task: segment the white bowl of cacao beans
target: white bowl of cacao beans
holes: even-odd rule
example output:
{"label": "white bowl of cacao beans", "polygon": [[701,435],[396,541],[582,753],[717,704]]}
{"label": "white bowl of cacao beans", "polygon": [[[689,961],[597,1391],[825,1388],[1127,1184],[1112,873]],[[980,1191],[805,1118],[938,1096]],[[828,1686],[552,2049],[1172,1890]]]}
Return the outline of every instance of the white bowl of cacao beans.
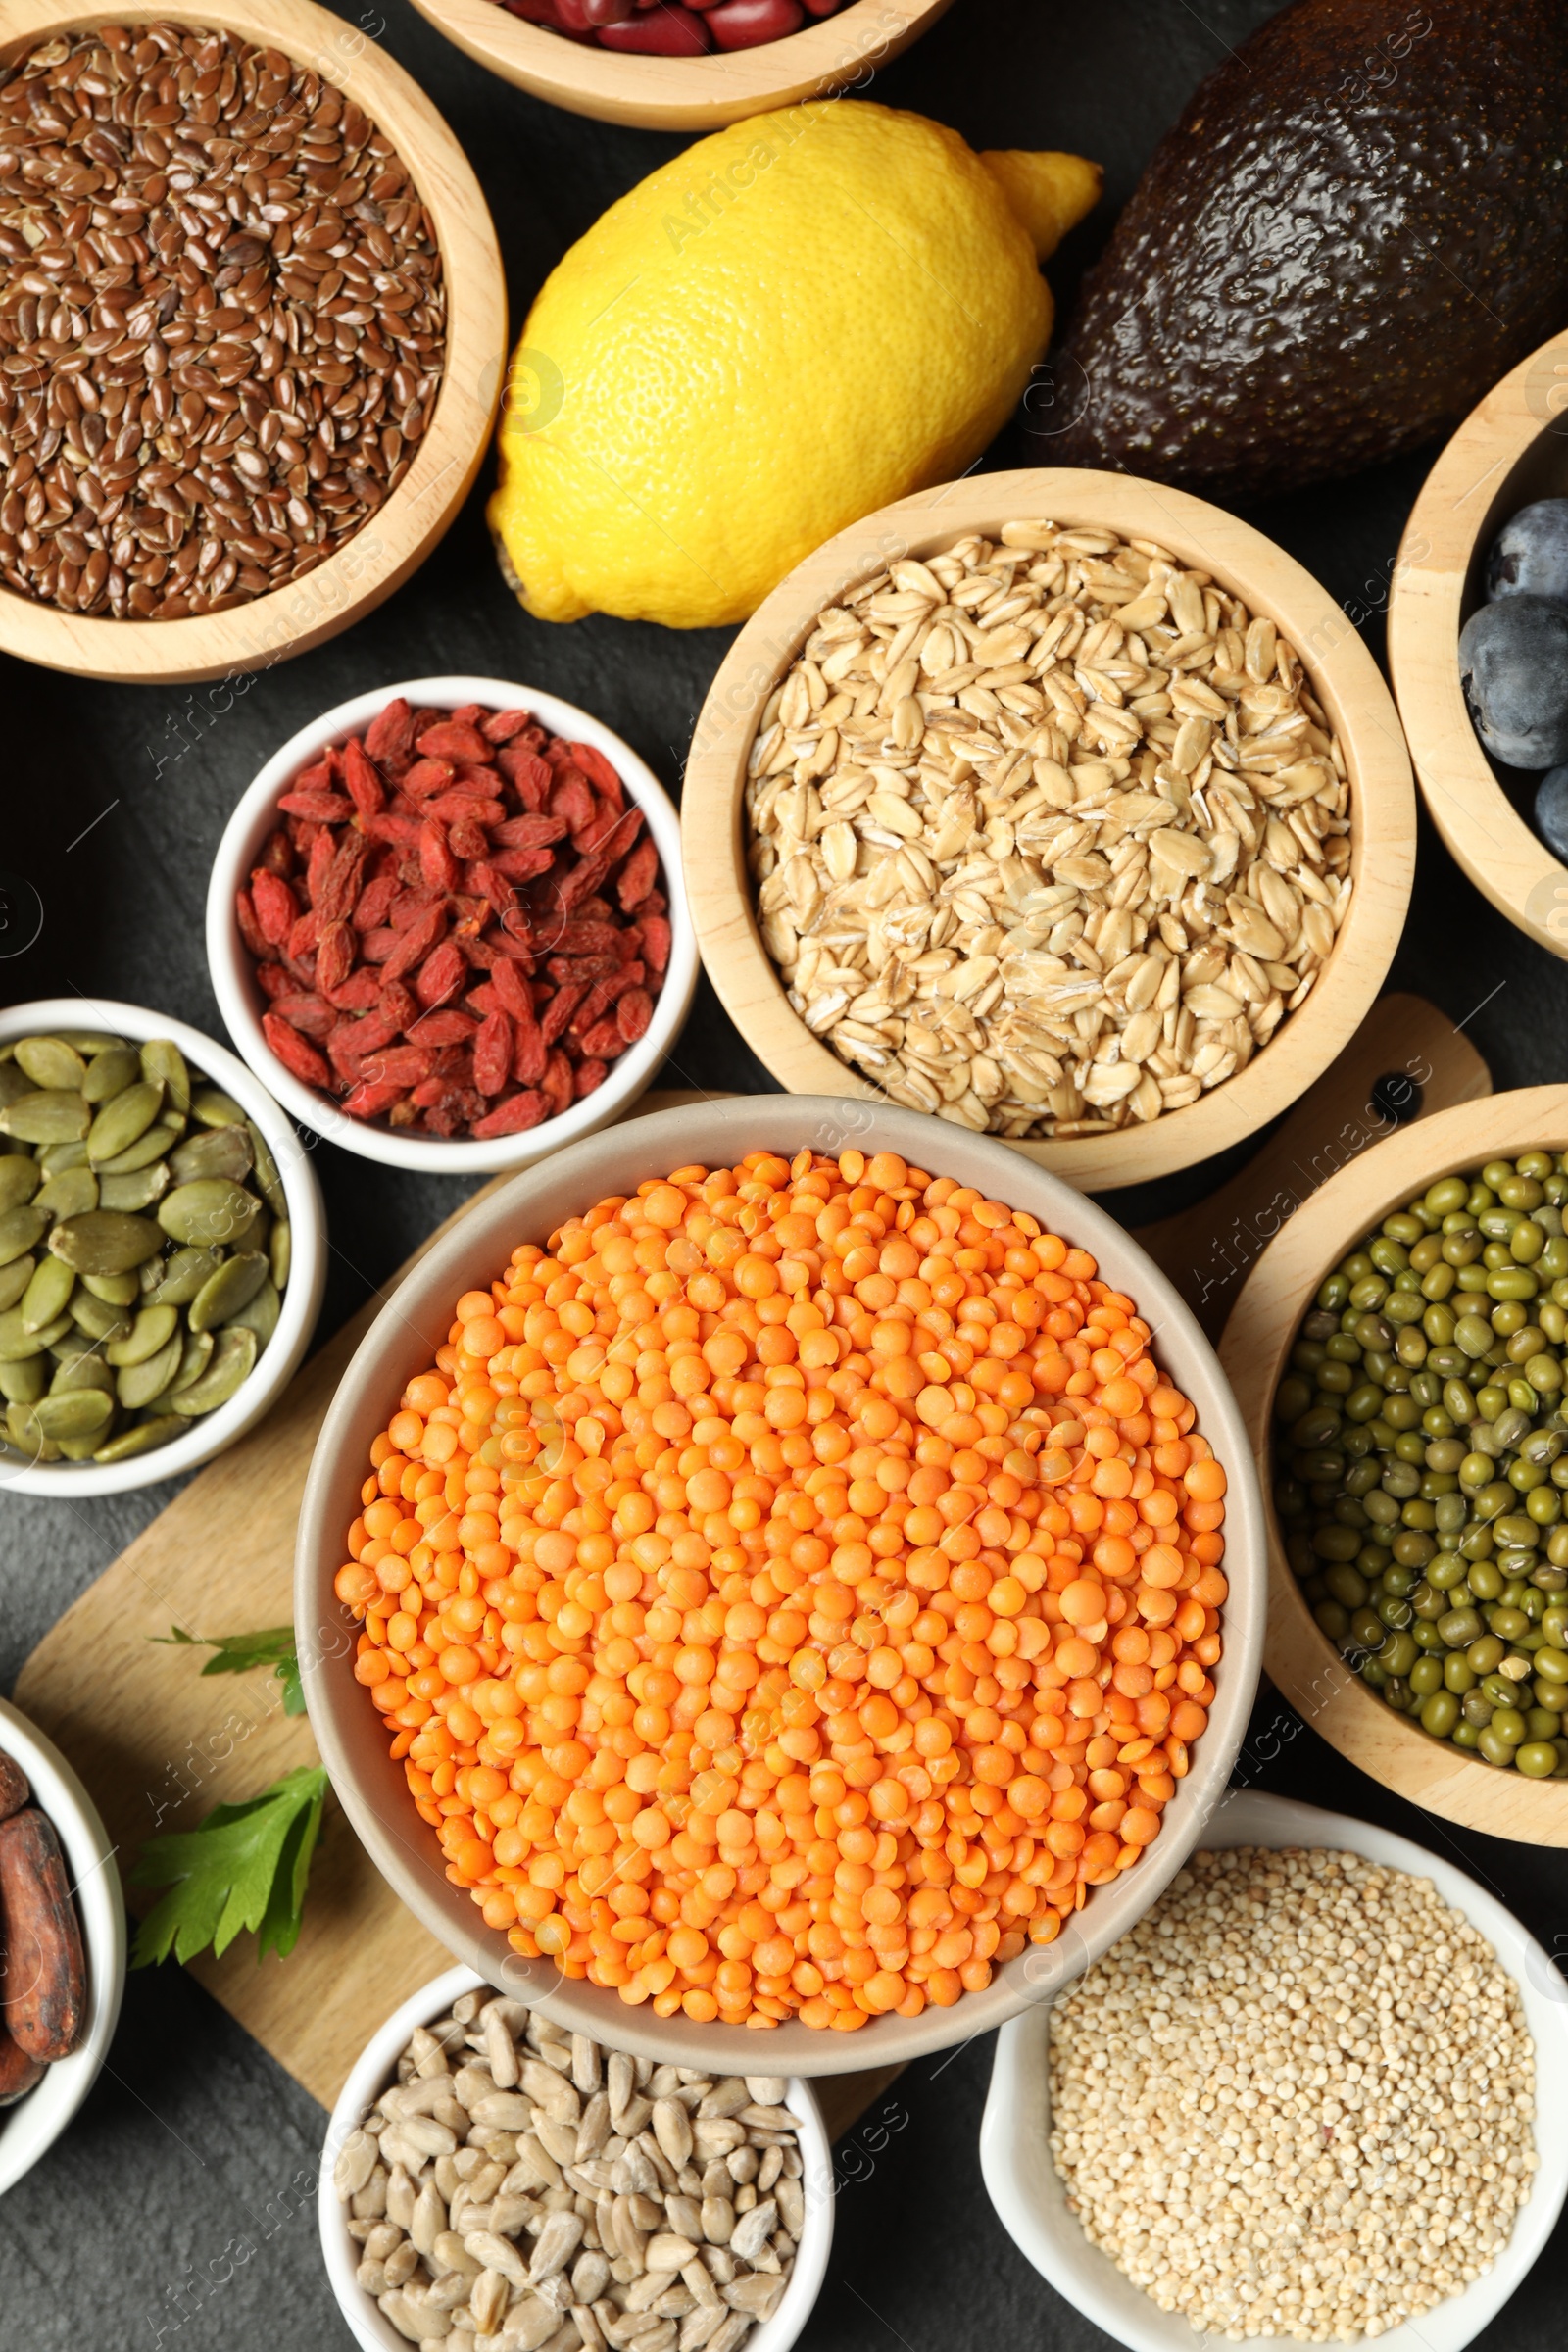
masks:
{"label": "white bowl of cacao beans", "polygon": [[[325,1213],[309,1145],[256,1077],[228,1051],[181,1020],[146,1007],[77,995],[0,1009],[0,1049],[53,1040],[67,1049],[58,1072],[35,1060],[34,1089],[52,1095],[73,1093],[71,1062],[122,1061],[129,1095],[153,1093],[136,1056],[160,1040],[175,1047],[195,1108],[180,1110],[172,1082],[125,1153],[87,1159],[93,1182],[74,1202],[55,1192],[67,1175],[45,1159],[46,1185],[7,1191],[6,1172],[14,1155],[53,1149],[17,1132],[6,1059],[0,1062],[0,1487],[22,1493],[73,1498],[123,1493],[183,1475],[223,1451],[265,1417],[297,1370],[314,1336],[326,1277]],[[164,1248],[156,1266],[176,1303],[173,1324],[154,1289],[123,1289],[115,1303],[97,1294],[115,1286],[104,1259],[67,1253],[62,1223],[93,1245],[112,1217],[122,1228],[150,1225],[123,1265],[152,1273],[145,1241]],[[188,1181],[204,1176],[218,1125],[234,1129],[236,1147],[223,1175],[231,1196],[211,1230],[173,1232],[167,1205],[183,1186],[188,1203],[210,1214],[213,1203]],[[65,1395],[87,1386],[109,1393],[114,1408],[100,1435],[58,1450],[51,1419]],[[239,1291],[227,1300],[168,1279],[208,1256],[203,1276],[246,1250],[239,1212],[271,1249],[250,1248]],[[78,1277],[39,1334],[32,1283],[17,1296],[19,1273],[61,1274],[61,1258]],[[143,1177],[145,1198],[136,1202],[108,1184],[124,1185],[122,1159],[141,1161],[145,1151],[161,1154],[128,1174]],[[145,1422],[167,1416],[175,1434],[154,1440]],[[170,1348],[177,1357],[160,1390],[157,1364]],[[9,1221],[40,1206],[33,1233]],[[97,1122],[100,1091],[89,1077],[87,1107]],[[223,1328],[230,1321],[254,1331],[254,1346]],[[12,1429],[19,1406],[41,1416]],[[79,1141],[91,1155],[97,1123]]]}
{"label": "white bowl of cacao beans", "polygon": [[[640,2059],[549,2023],[461,1965],[418,1988],[370,2037],[336,2100],[323,2146],[317,2208],[326,2270],[343,2317],[361,2352],[397,2352],[416,2335],[427,2301],[434,2332],[458,2344],[487,2339],[518,2352],[611,2352],[640,2328],[659,2327],[649,2352],[673,2351],[683,2333],[693,2352],[789,2352],[808,2321],[825,2276],[833,2235],[835,2180],[827,2127],[812,2084],[800,2077],[730,2077]],[[768,2054],[755,2035],[745,2056],[760,2069]]]}
{"label": "white bowl of cacao beans", "polygon": [[682,876],[678,813],[655,775],[620,737],[577,707],[516,683],[469,676],[398,681],[338,705],[283,744],[239,800],[219,846],[206,903],[208,960],[222,1018],[248,1066],[300,1122],[353,1153],[401,1169],[465,1174],[518,1170],[622,1117],[662,1064],[690,1010],[700,965]]}
{"label": "white bowl of cacao beans", "polygon": [[[83,2102],[100,2071],[118,2021],[126,1974],[125,1911],[112,1845],[100,1816],[80,1780],[54,1744],[16,1707],[0,1701],[0,1912],[5,1927],[4,2008],[0,2010],[0,2196],[12,2187],[61,2136]],[[32,2027],[46,2014],[70,2017],[68,2052],[48,2062],[29,2060],[9,2027],[14,1993],[31,2012]],[[12,1889],[12,1876],[26,1865],[26,1848],[40,1841],[20,1835],[28,1813],[42,1814],[60,1852],[41,1886]],[[41,1904],[56,1909],[62,1897],[74,1909],[79,1930],[80,1967],[59,1948],[58,1921],[23,1918]],[[28,1982],[13,1987],[10,1976],[24,1966]]]}

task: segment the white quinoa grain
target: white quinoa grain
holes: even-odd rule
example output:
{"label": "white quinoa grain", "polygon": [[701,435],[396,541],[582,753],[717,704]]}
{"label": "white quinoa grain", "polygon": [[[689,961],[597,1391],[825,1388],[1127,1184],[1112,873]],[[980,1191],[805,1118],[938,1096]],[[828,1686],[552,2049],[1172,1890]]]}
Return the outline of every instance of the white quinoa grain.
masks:
{"label": "white quinoa grain", "polygon": [[1461,2292],[1504,2247],[1534,2173],[1534,2051],[1516,1985],[1478,1931],[1424,1881],[1342,1851],[1241,1848],[1198,1853],[1155,1907],[1055,2005],[1051,2030],[1052,2157],[1086,2234],[1162,2308],[1230,2342],[1274,2335],[1314,2342],[1378,2336]]}

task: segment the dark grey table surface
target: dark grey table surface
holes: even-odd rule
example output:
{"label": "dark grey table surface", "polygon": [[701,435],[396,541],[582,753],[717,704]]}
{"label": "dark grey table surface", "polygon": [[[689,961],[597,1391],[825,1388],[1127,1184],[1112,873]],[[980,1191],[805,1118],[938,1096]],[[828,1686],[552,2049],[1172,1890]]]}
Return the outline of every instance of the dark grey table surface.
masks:
{"label": "dark grey table surface", "polygon": [[[554,628],[523,615],[498,577],[481,514],[489,471],[419,575],[377,612],[319,650],[259,676],[243,696],[75,681],[4,659],[0,874],[37,890],[44,919],[35,944],[0,963],[0,996],[13,1003],[78,991],[158,1006],[223,1037],[201,949],[208,867],[227,811],[275,745],[326,707],[389,681],[454,671],[494,675],[557,692],[602,714],[677,792],[685,744],[728,637],[600,620]],[[0,2345],[8,2352],[128,2352],[161,2344],[201,2352],[277,2344],[292,2352],[340,2352],[350,2341],[322,2276],[310,2192],[324,2121],[314,2101],[182,1973],[172,1967],[132,1976],[109,2067],[64,2141],[0,2204]],[[980,2352],[1023,2342],[1087,2352],[1107,2340],[1045,2287],[1004,2233],[984,2193],[975,2150],[993,2048],[986,2039],[915,2065],[844,2148],[833,2267],[805,2339],[807,2352]],[[1105,162],[1106,201],[1050,268],[1060,301],[1094,252],[1155,142],[1200,76],[1272,9],[1259,0],[1121,0],[1079,10],[1055,0],[964,0],[868,94],[951,122],[977,147],[1065,147]],[[340,8],[416,75],[466,146],[492,208],[506,260],[514,331],[549,268],[600,212],[684,142],[582,121],[533,102],[461,56],[402,0]],[[1424,825],[1411,918],[1391,981],[1431,997],[1479,1046],[1501,1089],[1562,1078],[1568,968],[1524,940],[1471,890]],[[1339,1759],[1265,1689],[1237,1778],[1375,1819],[1462,1863],[1514,1908],[1550,1950],[1568,1954],[1568,1858],[1453,1832],[1391,1798]],[[164,1504],[172,1487],[90,1504],[0,1496],[0,1688],[9,1690],[35,1641]],[[1382,612],[1401,525],[1432,455],[1428,450],[1339,489],[1277,504],[1254,517],[1329,585],[1381,652]],[[318,1155],[333,1236],[323,1334],[337,1326],[466,1192],[461,1182],[385,1171],[322,1146]],[[705,986],[662,1083],[752,1091],[772,1087]],[[1481,2343],[1492,2352],[1557,2352],[1568,2228]],[[1183,1205],[1225,1171],[1211,1168],[1111,1204],[1129,1222]],[[1050,463],[1050,443],[1009,430],[986,464]]]}

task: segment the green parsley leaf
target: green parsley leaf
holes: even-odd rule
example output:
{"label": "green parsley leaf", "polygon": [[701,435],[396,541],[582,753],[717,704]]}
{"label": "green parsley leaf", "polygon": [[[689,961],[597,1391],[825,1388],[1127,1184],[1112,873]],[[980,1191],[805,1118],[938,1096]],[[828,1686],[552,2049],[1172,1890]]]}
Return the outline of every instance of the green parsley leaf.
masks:
{"label": "green parsley leaf", "polygon": [[242,1929],[259,1933],[258,1959],[270,1949],[285,1957],[297,1941],[311,1862],[318,1835],[327,1781],[324,1767],[296,1768],[252,1800],[217,1806],[194,1831],[150,1838],[128,1879],[132,1885],[169,1888],[138,1928],[131,1963],[134,1969],[163,1961],[172,1953],[182,1964],[209,1945],[220,1956]]}
{"label": "green parsley leaf", "polygon": [[305,1714],[306,1708],[293,1626],[217,1637],[195,1637],[174,1626],[169,1636],[151,1638],[166,1645],[209,1646],[217,1653],[202,1667],[202,1676],[248,1672],[269,1665],[275,1670],[286,1716]]}

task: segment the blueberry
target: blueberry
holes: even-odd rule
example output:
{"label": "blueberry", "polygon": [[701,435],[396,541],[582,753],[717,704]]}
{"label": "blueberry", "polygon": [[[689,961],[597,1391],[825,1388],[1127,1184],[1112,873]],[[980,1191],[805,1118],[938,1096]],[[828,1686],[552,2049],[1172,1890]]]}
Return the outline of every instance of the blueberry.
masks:
{"label": "blueberry", "polygon": [[1506,765],[1537,770],[1568,761],[1568,609],[1536,596],[1512,595],[1475,611],[1459,636],[1461,681],[1476,732],[1487,752]]}
{"label": "blueberry", "polygon": [[1519,511],[1494,540],[1487,562],[1486,592],[1489,602],[1520,595],[1545,598],[1568,607],[1568,499],[1558,498],[1537,502]]}
{"label": "blueberry", "polygon": [[1558,858],[1568,861],[1568,765],[1553,767],[1542,780],[1538,788],[1535,804],[1535,827],[1542,840]]}

